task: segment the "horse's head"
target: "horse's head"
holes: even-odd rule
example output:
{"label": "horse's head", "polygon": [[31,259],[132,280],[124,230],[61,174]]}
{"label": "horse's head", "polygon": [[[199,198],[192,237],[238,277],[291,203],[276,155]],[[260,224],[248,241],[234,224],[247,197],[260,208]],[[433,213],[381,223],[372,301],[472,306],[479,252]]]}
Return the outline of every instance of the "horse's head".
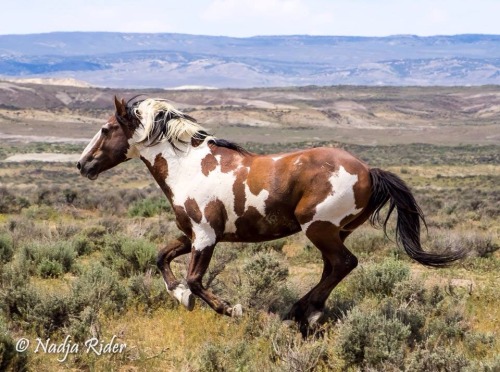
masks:
{"label": "horse's head", "polygon": [[134,119],[130,114],[126,104],[123,98],[120,102],[115,96],[115,105],[116,111],[115,115],[110,117],[100,130],[99,130],[83,152],[80,159],[76,165],[82,175],[92,180],[96,179],[100,173],[113,167],[133,157],[131,154],[132,150],[128,140],[132,137],[137,126]]}

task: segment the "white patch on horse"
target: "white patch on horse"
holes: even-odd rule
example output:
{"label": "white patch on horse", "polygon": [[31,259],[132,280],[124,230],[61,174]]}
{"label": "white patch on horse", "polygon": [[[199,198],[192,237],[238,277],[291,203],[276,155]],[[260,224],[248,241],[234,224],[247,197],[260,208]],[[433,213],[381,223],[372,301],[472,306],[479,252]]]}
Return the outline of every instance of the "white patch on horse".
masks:
{"label": "white patch on horse", "polygon": [[195,301],[190,289],[186,287],[183,283],[178,284],[173,290],[169,290],[168,285],[165,283],[167,290],[167,291],[172,298],[176,299],[184,306],[190,311],[193,310]]}
{"label": "white patch on horse", "polygon": [[80,159],[83,159],[93,148],[99,139],[101,135],[101,130],[99,130],[95,135],[88,145],[86,147],[82,153]]}
{"label": "white patch on horse", "polygon": [[347,216],[357,214],[362,211],[362,208],[356,208],[354,192],[354,186],[358,180],[358,175],[348,173],[343,166],[340,166],[337,172],[334,172],[329,179],[332,189],[331,193],[320,203],[316,207],[315,213],[311,221],[302,225],[303,231],[306,231],[313,222],[320,221],[330,222],[339,227],[341,222]]}
{"label": "white patch on horse", "polygon": [[[161,153],[168,163],[168,175],[166,181],[173,193],[173,205],[184,205],[187,199],[195,200],[202,214],[202,220],[198,223],[191,220],[195,239],[193,245],[198,251],[216,243],[217,238],[215,232],[206,219],[204,213],[206,207],[211,201],[219,200],[225,206],[227,217],[224,233],[235,233],[237,216],[235,212],[233,186],[236,180],[236,175],[242,164],[238,165],[234,171],[222,173],[220,162],[220,155],[215,155],[218,162],[217,166],[206,176],[202,173],[202,161],[211,151],[206,140],[197,147],[189,147],[186,152],[175,151],[169,146],[164,146]],[[245,188],[247,199],[245,210],[252,205],[263,214],[265,201],[268,195],[267,190],[253,196],[245,182]],[[153,164],[158,151],[158,146],[141,148],[141,155]]]}
{"label": "white patch on horse", "polygon": [[276,162],[277,161],[283,158],[282,154],[281,156],[271,157],[272,160]]}
{"label": "white patch on horse", "polygon": [[253,207],[263,216],[265,216],[265,203],[269,196],[269,191],[264,189],[257,194],[252,193],[247,183],[246,179],[244,183],[245,189],[245,195],[246,199],[245,204],[245,212],[249,207]]}
{"label": "white patch on horse", "polygon": [[216,233],[204,216],[203,217],[199,224],[192,221],[192,229],[195,237],[192,243],[194,249],[200,251],[208,247],[214,245],[217,241]]}

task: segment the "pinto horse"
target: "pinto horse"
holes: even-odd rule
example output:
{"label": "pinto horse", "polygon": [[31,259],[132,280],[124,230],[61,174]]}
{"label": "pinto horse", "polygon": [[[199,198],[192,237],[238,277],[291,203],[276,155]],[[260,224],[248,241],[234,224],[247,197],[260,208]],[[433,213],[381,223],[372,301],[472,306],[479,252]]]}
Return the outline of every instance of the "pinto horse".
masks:
{"label": "pinto horse", "polygon": [[[318,284],[293,305],[287,317],[307,326],[314,325],[322,314],[326,301],[334,287],[357,266],[357,259],[344,244],[345,239],[368,219],[385,227],[390,214],[397,209],[396,238],[411,258],[422,264],[436,267],[445,266],[462,257],[464,252],[437,254],[424,252],[420,244],[420,219],[425,223],[422,212],[406,184],[396,174],[370,167],[344,150],[333,148],[315,148],[289,153],[266,155],[254,154],[231,142],[211,136],[191,117],[174,108],[170,103],[161,99],[149,99],[128,103],[115,97],[115,112],[96,134],[83,152],[77,166],[83,176],[95,181],[100,173],[132,158],[140,158],[146,165],[173,207],[177,225],[183,234],[159,251],[157,263],[165,281],[168,293],[191,311],[194,305],[194,295],[199,296],[218,313],[233,316],[242,315],[242,305],[231,306],[202,285],[202,280],[218,242],[259,242],[280,238],[303,231],[309,240],[320,250],[324,263],[322,276]],[[176,278],[170,268],[172,259],[191,252],[185,285]],[[379,216],[381,208],[390,201],[387,217],[383,221]]]}

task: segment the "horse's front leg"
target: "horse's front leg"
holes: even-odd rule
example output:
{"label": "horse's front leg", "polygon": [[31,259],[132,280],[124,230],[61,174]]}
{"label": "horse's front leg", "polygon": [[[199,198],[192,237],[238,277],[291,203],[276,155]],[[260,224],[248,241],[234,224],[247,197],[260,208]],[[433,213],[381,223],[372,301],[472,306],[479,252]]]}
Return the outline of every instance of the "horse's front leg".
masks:
{"label": "horse's front leg", "polygon": [[164,280],[167,288],[167,292],[175,299],[176,299],[190,311],[194,308],[195,303],[193,293],[192,295],[191,290],[177,280],[172,271],[170,265],[171,261],[177,257],[190,252],[191,250],[191,241],[187,236],[182,235],[167,244],[164,248],[160,249],[157,258],[157,265],[162,274]]}
{"label": "horse's front leg", "polygon": [[215,244],[207,246],[201,249],[196,249],[196,242],[194,242],[191,255],[191,259],[188,270],[187,281],[188,285],[192,292],[201,298],[212,308],[218,313],[230,316],[242,316],[242,308],[240,304],[238,304],[232,307],[226,302],[220,299],[211,291],[203,287],[202,280],[205,273],[208,268],[214,250]]}

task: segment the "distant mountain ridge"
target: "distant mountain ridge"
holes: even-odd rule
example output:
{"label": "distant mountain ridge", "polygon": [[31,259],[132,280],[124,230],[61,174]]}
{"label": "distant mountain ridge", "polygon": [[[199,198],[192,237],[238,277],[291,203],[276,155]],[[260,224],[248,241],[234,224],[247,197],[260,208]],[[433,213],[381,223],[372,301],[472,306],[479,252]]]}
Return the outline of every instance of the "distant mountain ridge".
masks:
{"label": "distant mountain ridge", "polygon": [[0,78],[73,78],[100,86],[122,88],[170,88],[178,86],[199,86],[244,88],[253,87],[321,85],[420,85],[473,85],[500,84],[500,35],[466,35],[421,37],[410,35],[400,35],[384,37],[304,36],[262,36],[247,38],[239,38],[177,34],[142,34],[91,32],[55,32],[57,33],[22,35],[0,35]]}

